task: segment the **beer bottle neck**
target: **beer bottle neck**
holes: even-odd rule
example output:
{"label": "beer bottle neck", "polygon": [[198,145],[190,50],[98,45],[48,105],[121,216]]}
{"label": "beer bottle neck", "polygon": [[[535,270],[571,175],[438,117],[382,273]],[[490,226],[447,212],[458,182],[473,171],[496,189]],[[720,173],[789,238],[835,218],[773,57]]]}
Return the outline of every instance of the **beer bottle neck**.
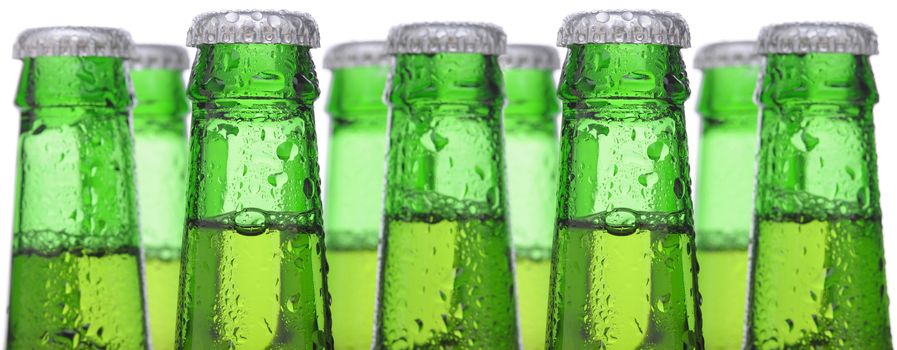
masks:
{"label": "beer bottle neck", "polygon": [[745,66],[717,67],[704,70],[702,83],[698,103],[698,111],[705,123],[714,124],[738,125],[750,130],[755,130],[758,111],[753,99],[759,75],[759,66]]}
{"label": "beer bottle neck", "polygon": [[390,67],[382,66],[365,66],[363,67],[351,67],[335,69],[332,72],[332,81],[330,95],[327,105],[327,110],[334,122],[335,127],[348,123],[370,123],[381,126],[385,125],[386,121],[387,107],[383,100],[384,91]]}
{"label": "beer bottle neck", "polygon": [[759,74],[759,66],[748,66],[711,67],[705,70],[698,103],[698,110],[702,118],[701,142],[699,150],[698,177],[696,188],[696,203],[695,220],[698,247],[704,249],[744,249],[748,243],[748,234],[752,225],[755,156],[756,156],[758,110],[752,99]]}
{"label": "beer bottle neck", "polygon": [[872,108],[878,97],[868,57],[848,54],[824,53],[768,55],[760,96],[762,112],[758,169],[756,210],[758,217],[777,220],[831,219],[835,217],[874,218],[880,215],[875,144]]}
{"label": "beer bottle neck", "polygon": [[188,91],[194,103],[191,133],[191,166],[189,181],[188,221],[212,220],[221,223],[235,222],[237,216],[261,219],[260,211],[272,226],[304,225],[319,222],[320,206],[316,135],[312,105],[319,92],[309,48],[282,44],[217,44],[200,46]]}
{"label": "beer bottle neck", "polygon": [[546,69],[531,69],[514,68],[504,70],[505,88],[508,102],[504,112],[506,128],[512,128],[520,124],[530,125],[534,124],[554,126],[554,118],[559,111],[554,79],[552,70]]}
{"label": "beer bottle neck", "polygon": [[689,94],[687,78],[678,48],[651,44],[588,44],[571,46],[562,73],[559,94],[564,106],[561,139],[561,156],[558,219],[583,224],[612,227],[632,233],[637,225],[665,225],[686,231],[691,231],[691,208],[688,157],[682,103]]}
{"label": "beer bottle neck", "polygon": [[388,95],[388,101],[396,108],[407,108],[416,109],[437,106],[443,107],[448,106],[465,107],[472,113],[482,115],[491,115],[503,105],[502,74],[496,56],[464,53],[440,53],[436,54],[401,54],[396,56],[395,71],[392,77],[392,87]]}
{"label": "beer bottle neck", "polygon": [[137,246],[135,201],[133,188],[131,136],[127,117],[131,102],[123,58],[57,56],[25,59],[16,102],[22,113],[19,141],[19,152],[14,249],[49,251],[57,249],[82,249],[89,251]]}
{"label": "beer bottle neck", "polygon": [[27,58],[23,60],[23,67],[16,98],[16,105],[25,113],[32,109],[60,107],[80,107],[109,108],[125,113],[131,105],[126,72],[123,58],[113,57],[52,56],[46,57]]}
{"label": "beer bottle neck", "polygon": [[772,54],[767,56],[760,94],[760,102],[763,107],[786,108],[804,105],[843,105],[863,106],[869,108],[878,101],[878,94],[868,56],[837,53],[809,53],[807,54]]}
{"label": "beer bottle neck", "polygon": [[496,57],[491,55],[452,53],[398,55],[388,99],[391,103],[391,111],[385,210],[388,216],[414,216],[428,218],[456,218],[461,215],[472,217],[498,217],[504,214],[504,199],[503,195],[504,171],[500,114],[503,103],[502,74]]}
{"label": "beer bottle neck", "polygon": [[586,44],[570,46],[560,81],[559,94],[562,102],[574,108],[600,107],[609,105],[623,105],[653,103],[680,105],[689,97],[689,91],[684,64],[678,47],[652,44]]}
{"label": "beer bottle neck", "polygon": [[181,124],[188,111],[188,106],[181,71],[176,69],[146,69],[130,71],[136,104],[133,110],[133,116],[135,128],[147,123],[172,123]]}
{"label": "beer bottle neck", "polygon": [[320,93],[314,66],[308,47],[280,44],[215,44],[213,45],[200,45],[190,81],[188,95],[200,108],[219,108],[240,107],[245,108],[279,106],[287,108],[311,108]]}

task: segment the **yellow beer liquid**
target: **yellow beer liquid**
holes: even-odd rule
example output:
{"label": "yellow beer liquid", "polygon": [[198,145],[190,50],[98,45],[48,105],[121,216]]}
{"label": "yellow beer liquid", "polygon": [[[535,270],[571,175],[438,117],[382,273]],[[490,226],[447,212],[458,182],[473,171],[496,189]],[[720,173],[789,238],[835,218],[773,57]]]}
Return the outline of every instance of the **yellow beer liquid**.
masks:
{"label": "yellow beer liquid", "polygon": [[544,349],[547,318],[550,271],[550,259],[533,260],[527,258],[517,257],[516,262],[517,290],[520,325],[520,331],[522,335],[524,349],[531,350]]}
{"label": "yellow beer liquid", "polygon": [[180,259],[164,259],[147,257],[145,261],[145,275],[147,295],[147,304],[150,326],[150,334],[154,350],[165,350],[174,349],[178,291],[180,267]]}
{"label": "yellow beer liquid", "polygon": [[370,350],[373,336],[373,326],[376,298],[377,270],[377,250],[369,250],[328,250],[327,257],[329,268],[328,279],[329,287],[332,297],[331,311],[332,311],[334,343],[336,349],[345,350]]}

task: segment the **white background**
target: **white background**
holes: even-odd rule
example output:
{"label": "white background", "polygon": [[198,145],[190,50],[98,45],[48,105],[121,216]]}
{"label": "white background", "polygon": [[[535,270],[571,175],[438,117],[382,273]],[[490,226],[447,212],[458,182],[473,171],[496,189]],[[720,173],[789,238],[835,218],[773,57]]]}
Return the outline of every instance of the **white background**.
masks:
{"label": "white background", "polygon": [[[897,51],[897,18],[882,0],[827,1],[799,2],[782,0],[678,1],[674,0],[634,1],[513,0],[503,1],[475,0],[372,0],[355,2],[331,0],[288,1],[186,0],[107,1],[93,0],[65,1],[27,0],[4,0],[2,7],[3,18],[0,22],[0,58],[11,57],[11,48],[18,33],[26,27],[68,25],[114,26],[129,30],[137,42],[150,43],[183,44],[186,32],[193,16],[204,11],[242,8],[284,9],[308,12],[316,18],[321,31],[322,49],[314,50],[315,63],[320,67],[323,54],[328,47],[350,40],[383,40],[392,25],[423,20],[460,20],[493,22],[505,28],[510,43],[533,43],[553,45],[558,27],[566,14],[583,10],[624,8],[668,10],[681,13],[691,26],[693,48],[684,51],[686,65],[691,65],[696,48],[721,40],[754,39],[761,26],[776,22],[821,20],[862,22],[873,26],[879,34],[881,55],[873,58],[873,65],[882,99],[875,109],[878,145],[881,198],[884,220],[887,260],[897,263],[897,238],[892,233],[897,227],[897,164],[897,140],[891,132],[897,131]],[[19,124],[18,112],[12,103],[21,66],[19,62],[6,58],[0,70],[0,101],[8,101],[0,104],[0,310],[7,310],[8,286],[16,154],[16,140]],[[701,72],[689,67],[693,93],[687,104],[687,123],[693,166],[695,161],[699,123],[694,107]],[[316,117],[323,168],[328,142],[329,122],[323,110],[324,97],[316,105]],[[897,301],[897,265],[892,264],[888,270],[889,294]],[[318,69],[322,90],[326,93],[329,87],[329,71]],[[0,337],[5,338],[6,316],[0,314]]]}

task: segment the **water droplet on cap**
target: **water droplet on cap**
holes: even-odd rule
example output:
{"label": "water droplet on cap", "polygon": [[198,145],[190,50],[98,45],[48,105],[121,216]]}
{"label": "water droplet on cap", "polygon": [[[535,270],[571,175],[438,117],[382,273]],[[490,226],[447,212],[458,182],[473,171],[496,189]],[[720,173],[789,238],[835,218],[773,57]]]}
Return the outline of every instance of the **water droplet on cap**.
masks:
{"label": "water droplet on cap", "polygon": [[234,12],[229,12],[225,14],[224,18],[229,22],[233,23],[237,22],[239,18],[239,14],[238,14]]}

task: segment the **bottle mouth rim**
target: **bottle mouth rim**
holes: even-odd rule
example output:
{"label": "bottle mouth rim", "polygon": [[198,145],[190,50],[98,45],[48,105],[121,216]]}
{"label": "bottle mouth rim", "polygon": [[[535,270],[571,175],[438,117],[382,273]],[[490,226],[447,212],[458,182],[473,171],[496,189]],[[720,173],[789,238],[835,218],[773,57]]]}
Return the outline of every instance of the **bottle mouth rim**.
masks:
{"label": "bottle mouth rim", "polygon": [[68,26],[55,26],[53,27],[41,27],[27,29],[20,33],[13,47],[13,59],[19,59],[56,56],[97,57],[118,57],[128,59],[134,57],[134,45],[130,33],[122,29],[106,27]]}
{"label": "bottle mouth rim", "polygon": [[690,48],[690,34],[688,25],[684,18],[678,13],[654,10],[598,10],[573,13],[569,15],[564,19],[557,36],[557,46],[564,47],[580,44],[624,43],[643,44],[658,44],[686,48]]}
{"label": "bottle mouth rim", "polygon": [[475,22],[418,22],[395,26],[391,28],[387,39],[387,53],[391,55],[402,54],[469,53],[489,55],[500,55],[505,53],[507,45],[505,31],[499,26],[491,23]]}
{"label": "bottle mouth rim", "polygon": [[282,10],[234,10],[230,11],[218,11],[208,12],[197,15],[187,33],[186,46],[193,47],[208,44],[283,44],[316,48],[320,47],[320,36],[317,23],[310,14],[302,12]]}
{"label": "bottle mouth rim", "polygon": [[333,47],[326,52],[323,62],[323,67],[330,70],[344,68],[349,68],[371,66],[390,66],[392,62],[392,57],[386,53],[386,41],[356,41],[339,44]]}
{"label": "bottle mouth rim", "polygon": [[861,23],[837,22],[792,22],[771,25],[764,27],[760,32],[758,40],[758,52],[763,55],[772,54],[834,53],[844,53],[860,55],[878,55],[878,36],[872,27]]}

